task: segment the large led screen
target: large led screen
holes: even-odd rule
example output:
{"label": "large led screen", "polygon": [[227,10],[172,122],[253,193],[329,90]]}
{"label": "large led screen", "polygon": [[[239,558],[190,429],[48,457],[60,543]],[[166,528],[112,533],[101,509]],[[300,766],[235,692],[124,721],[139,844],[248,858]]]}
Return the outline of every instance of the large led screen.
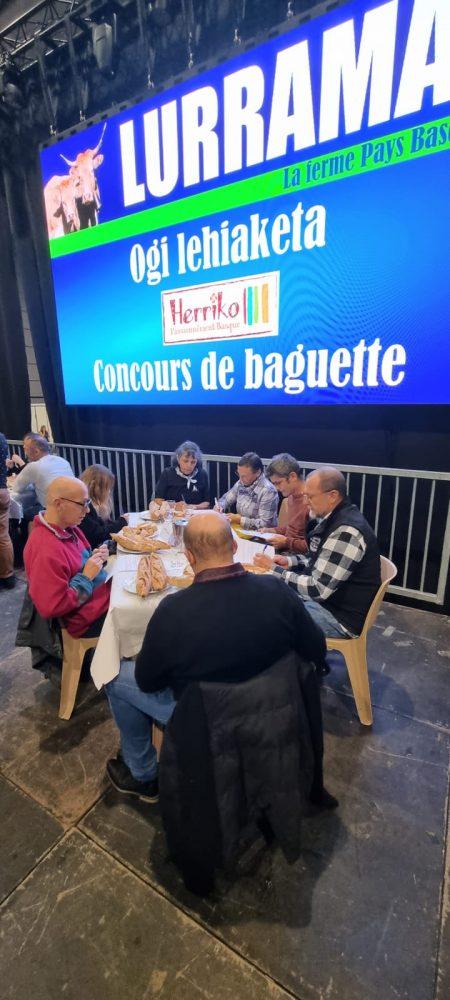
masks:
{"label": "large led screen", "polygon": [[450,275],[450,0],[359,0],[298,26],[153,96],[41,150],[42,174],[66,400],[70,404],[410,404],[450,402],[449,355]]}

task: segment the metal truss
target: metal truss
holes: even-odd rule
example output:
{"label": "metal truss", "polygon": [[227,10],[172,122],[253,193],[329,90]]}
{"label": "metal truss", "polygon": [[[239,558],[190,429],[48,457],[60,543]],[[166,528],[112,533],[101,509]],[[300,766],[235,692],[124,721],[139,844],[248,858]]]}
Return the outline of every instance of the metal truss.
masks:
{"label": "metal truss", "polygon": [[34,42],[39,38],[43,39],[48,43],[49,51],[67,44],[67,38],[63,29],[63,21],[67,16],[77,12],[80,7],[85,6],[85,0],[39,0],[28,12],[15,19],[0,35],[0,64],[13,60],[16,67],[21,70],[35,62]]}

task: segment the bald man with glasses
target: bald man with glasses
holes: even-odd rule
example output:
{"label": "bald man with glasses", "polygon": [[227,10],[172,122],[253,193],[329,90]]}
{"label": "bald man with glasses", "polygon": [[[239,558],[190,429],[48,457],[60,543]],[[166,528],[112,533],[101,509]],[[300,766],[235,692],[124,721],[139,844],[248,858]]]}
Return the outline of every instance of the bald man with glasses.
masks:
{"label": "bald man with glasses", "polygon": [[24,559],[30,596],[42,618],[59,618],[63,626],[74,637],[99,635],[109,605],[110,585],[106,583],[103,565],[108,556],[107,546],[103,545],[93,551],[79,527],[89,507],[88,489],[83,482],[75,478],[59,477],[51,482],[47,491],[45,510],[36,515],[33,529],[24,551]]}

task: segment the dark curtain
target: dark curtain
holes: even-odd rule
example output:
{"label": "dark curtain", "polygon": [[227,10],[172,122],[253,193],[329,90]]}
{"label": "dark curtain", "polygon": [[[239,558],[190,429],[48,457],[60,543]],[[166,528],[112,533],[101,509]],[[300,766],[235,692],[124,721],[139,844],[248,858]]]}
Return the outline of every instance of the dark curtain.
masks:
{"label": "dark curtain", "polygon": [[3,172],[18,271],[29,319],[43,393],[52,429],[56,440],[64,440],[65,429],[64,418],[64,401],[49,257],[43,208],[43,198],[37,151],[27,158],[14,152]]}
{"label": "dark curtain", "polygon": [[0,430],[8,437],[16,439],[21,438],[30,429],[31,423],[30,395],[24,334],[15,267],[14,263],[10,220],[4,182],[0,170],[0,232],[1,236],[0,259]]}

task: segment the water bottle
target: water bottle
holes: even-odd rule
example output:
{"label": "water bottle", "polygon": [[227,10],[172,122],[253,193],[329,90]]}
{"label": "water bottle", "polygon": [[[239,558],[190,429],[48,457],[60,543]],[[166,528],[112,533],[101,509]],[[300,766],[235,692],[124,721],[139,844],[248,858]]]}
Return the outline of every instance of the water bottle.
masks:
{"label": "water bottle", "polygon": [[183,544],[184,536],[184,532],[185,528],[188,523],[187,519],[178,518],[173,520],[173,534],[174,544],[176,548],[182,548]]}

